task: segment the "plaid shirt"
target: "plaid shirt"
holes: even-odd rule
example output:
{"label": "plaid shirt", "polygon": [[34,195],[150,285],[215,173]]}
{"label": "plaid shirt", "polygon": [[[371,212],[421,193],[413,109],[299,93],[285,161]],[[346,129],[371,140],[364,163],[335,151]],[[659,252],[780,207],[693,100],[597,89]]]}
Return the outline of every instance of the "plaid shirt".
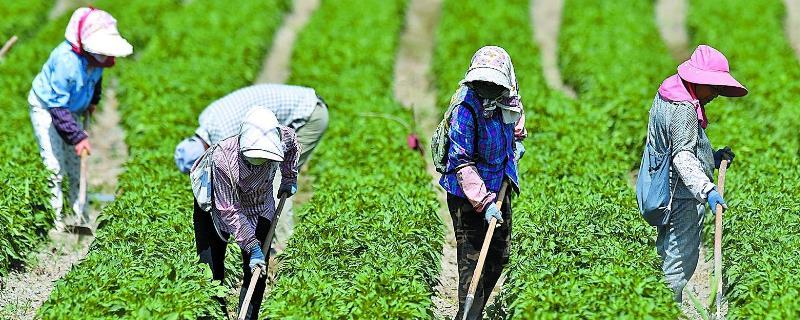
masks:
{"label": "plaid shirt", "polygon": [[252,106],[261,106],[265,107],[274,113],[280,123],[295,130],[305,124],[319,101],[314,89],[296,86],[277,84],[260,84],[243,88],[235,91],[212,103],[199,116],[199,127],[196,132],[198,136],[207,140],[206,142],[212,145],[228,137],[238,134],[242,120]]}
{"label": "plaid shirt", "polygon": [[279,126],[285,148],[284,161],[279,164],[273,161],[261,166],[253,166],[241,157],[238,135],[223,140],[216,147],[213,154],[213,181],[214,203],[212,210],[217,226],[222,232],[234,235],[237,242],[242,249],[249,249],[259,244],[255,236],[255,229],[259,216],[272,220],[275,213],[275,206],[272,186],[276,171],[280,167],[282,176],[281,187],[296,184],[298,170],[297,166],[300,150],[294,130],[284,126]]}
{"label": "plaid shirt", "polygon": [[[498,193],[504,177],[508,177],[513,187],[518,190],[517,170],[514,158],[515,124],[504,124],[500,108],[487,112],[472,90],[467,90],[459,105],[454,111],[451,121],[449,134],[450,140],[447,169],[449,173],[441,176],[440,185],[449,193],[463,198],[467,198],[459,180],[455,169],[473,165],[489,192]],[[477,122],[472,115],[477,116]],[[485,199],[491,202],[495,199]],[[474,135],[479,132],[477,139]]]}

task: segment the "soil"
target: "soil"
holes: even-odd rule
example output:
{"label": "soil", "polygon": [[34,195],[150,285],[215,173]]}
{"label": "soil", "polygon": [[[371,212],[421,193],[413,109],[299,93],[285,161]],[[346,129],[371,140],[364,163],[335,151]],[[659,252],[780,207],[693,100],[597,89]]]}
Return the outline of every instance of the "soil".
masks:
{"label": "soil", "polygon": [[658,27],[662,38],[667,45],[671,53],[676,61],[683,61],[690,56],[689,45],[689,39],[686,22],[686,18],[688,7],[688,0],[656,0],[655,14]]}
{"label": "soil", "polygon": [[787,15],[785,23],[785,27],[787,36],[798,57],[800,57],[800,2],[796,0],[784,0]]}
{"label": "soil", "polygon": [[[56,282],[85,257],[94,237],[89,235],[81,235],[50,230],[49,234],[49,242],[34,255],[34,259],[23,269],[14,270],[6,277],[0,280],[0,319],[32,319],[36,311],[49,296]],[[90,125],[89,135],[92,143],[92,151],[88,165],[90,174],[88,180],[89,203],[87,208],[91,221],[96,221],[104,203],[99,200],[108,201],[113,200],[113,193],[122,164],[127,157],[127,147],[124,142],[124,133],[119,126],[119,115],[117,111],[117,102],[114,89],[116,86],[112,83],[104,93],[104,99],[94,116],[95,122]],[[103,137],[103,139],[91,139],[91,137]],[[96,230],[97,225],[93,224],[92,229]],[[68,225],[71,220],[66,218]]]}
{"label": "soil", "polygon": [[48,19],[53,20],[58,18],[70,11],[80,6],[84,6],[88,5],[92,2],[88,0],[56,0],[55,3],[48,14]]}
{"label": "soil", "polygon": [[562,17],[562,13],[564,0],[532,0],[530,7],[530,14],[534,36],[534,38],[540,49],[542,66],[545,79],[551,88],[562,91],[563,93],[572,98],[576,97],[575,91],[570,87],[564,84],[560,72],[558,65],[558,40]]}
{"label": "soil", "polygon": [[[709,314],[710,318],[714,318],[714,314],[712,311],[716,302],[712,301],[710,305],[708,304],[711,291],[714,269],[713,258],[713,254],[709,254],[709,250],[703,245],[700,251],[697,269],[688,283],[684,290],[684,300],[681,305],[681,308],[688,319],[704,319],[697,310],[689,296],[688,292],[695,296],[700,302],[702,306]],[[724,319],[728,309],[727,300],[722,299],[722,318]]]}
{"label": "soil", "polygon": [[292,12],[284,18],[283,24],[274,36],[273,45],[263,63],[264,67],[256,82],[259,83],[283,83],[287,81],[291,73],[291,69],[290,65],[292,52],[298,34],[308,22],[314,11],[320,6],[320,0],[294,0]]}
{"label": "soil", "polygon": [[[405,25],[401,38],[394,69],[394,91],[396,99],[406,107],[413,110],[418,134],[422,143],[426,145],[441,116],[441,112],[436,105],[436,94],[431,75],[431,64],[433,57],[435,41],[435,30],[440,17],[442,4],[442,0],[412,0],[407,8]],[[432,298],[435,308],[434,312],[437,318],[453,318],[458,310],[458,271],[456,255],[456,243],[451,219],[446,207],[446,194],[439,188],[436,178],[438,174],[429,157],[425,156],[427,170],[431,176],[432,188],[437,191],[440,204],[439,214],[446,227],[446,237],[441,260],[441,271],[435,287],[435,294]]]}

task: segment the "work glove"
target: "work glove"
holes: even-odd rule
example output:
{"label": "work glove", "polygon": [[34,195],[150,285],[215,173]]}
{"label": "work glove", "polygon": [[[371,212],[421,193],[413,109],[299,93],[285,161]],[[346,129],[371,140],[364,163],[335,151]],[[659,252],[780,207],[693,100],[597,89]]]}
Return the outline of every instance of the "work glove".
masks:
{"label": "work glove", "polygon": [[523,157],[525,152],[525,148],[523,144],[519,141],[515,141],[515,159],[518,161]]}
{"label": "work glove", "polygon": [[492,217],[496,218],[498,224],[502,224],[503,222],[502,216],[500,210],[495,203],[491,203],[490,205],[485,208],[485,212],[484,212],[486,223],[490,223]]}
{"label": "work glove", "polygon": [[296,184],[292,184],[290,185],[283,185],[279,188],[278,193],[279,199],[283,194],[287,194],[286,198],[288,198],[294,195],[297,191],[297,186]]}
{"label": "work glove", "polygon": [[262,275],[266,275],[266,259],[260,247],[256,246],[249,250],[250,255],[249,266],[252,272],[256,267],[260,267]]}
{"label": "work glove", "polygon": [[721,161],[723,160],[727,160],[729,161],[728,165],[729,167],[732,163],[735,156],[730,147],[726,146],[726,147],[718,150],[714,152],[713,156],[714,158],[715,168],[719,169],[721,165]]}
{"label": "work glove", "polygon": [[709,207],[712,212],[716,212],[717,204],[722,205],[724,212],[728,208],[721,194],[714,188],[709,192],[707,196],[708,202]]}

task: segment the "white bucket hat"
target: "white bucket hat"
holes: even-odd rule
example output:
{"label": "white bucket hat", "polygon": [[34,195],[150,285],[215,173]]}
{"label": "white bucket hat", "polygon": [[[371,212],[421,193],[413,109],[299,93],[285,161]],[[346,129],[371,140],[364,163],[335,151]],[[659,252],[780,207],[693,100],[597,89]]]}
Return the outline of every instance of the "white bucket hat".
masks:
{"label": "white bucket hat", "polygon": [[94,54],[98,54],[113,57],[124,57],[133,53],[133,48],[131,44],[121,36],[117,28],[117,21],[108,13],[102,10],[91,8],[78,8],[73,14],[66,29],[65,37],[73,46]]}
{"label": "white bucket hat", "polygon": [[245,157],[251,158],[266,159],[280,162],[284,160],[284,150],[285,146],[281,140],[281,136],[278,128],[279,123],[275,115],[269,109],[262,107],[252,107],[246,115],[240,129],[239,138],[240,150]]}

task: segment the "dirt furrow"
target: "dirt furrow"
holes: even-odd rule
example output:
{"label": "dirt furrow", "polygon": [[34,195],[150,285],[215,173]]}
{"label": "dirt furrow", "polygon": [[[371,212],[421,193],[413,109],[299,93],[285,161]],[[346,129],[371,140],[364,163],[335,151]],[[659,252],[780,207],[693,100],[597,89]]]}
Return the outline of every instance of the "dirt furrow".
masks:
{"label": "dirt furrow", "polygon": [[560,72],[558,64],[558,40],[562,17],[563,4],[564,0],[531,0],[530,7],[530,14],[535,42],[539,45],[543,71],[546,81],[551,88],[561,91],[570,97],[575,98],[576,94],[572,88],[564,84]]}
{"label": "dirt furrow", "polygon": [[690,56],[689,47],[689,38],[687,29],[686,18],[688,11],[688,0],[657,0],[655,8],[656,21],[662,38],[668,47],[675,60],[682,61]]}
{"label": "dirt furrow", "polygon": [[[394,92],[396,99],[406,107],[413,110],[420,140],[426,146],[441,116],[441,110],[436,105],[436,93],[430,73],[434,50],[436,29],[441,12],[442,0],[411,0],[407,8],[404,29],[400,39],[400,43],[394,69]],[[439,284],[435,287],[436,295],[432,298],[437,318],[453,318],[458,310],[458,272],[456,256],[456,244],[450,216],[446,208],[445,194],[438,186],[438,174],[426,152],[425,158],[427,165],[427,170],[431,176],[432,187],[437,191],[440,204],[439,214],[446,226],[446,239],[443,249],[441,263],[441,272],[438,280]]]}
{"label": "dirt furrow", "polygon": [[[0,319],[32,319],[36,311],[49,296],[56,282],[85,257],[94,237],[61,232],[50,230],[49,235],[50,242],[35,254],[35,260],[28,265],[26,269],[13,271],[1,281],[0,296]],[[124,142],[124,133],[119,125],[120,118],[117,109],[117,103],[114,85],[107,86],[101,106],[93,118],[94,122],[90,124],[89,135],[92,146],[92,153],[88,160],[89,175],[88,182],[90,203],[87,208],[92,221],[96,221],[103,204],[92,199],[102,199],[109,202],[115,188],[118,174],[122,171],[122,165],[127,157],[127,147]]]}
{"label": "dirt furrow", "polygon": [[284,18],[283,24],[274,36],[273,44],[268,53],[263,64],[263,69],[256,82],[259,83],[283,83],[287,81],[291,73],[291,57],[295,42],[299,33],[308,22],[314,11],[320,6],[320,0],[294,0],[293,5],[292,12]]}
{"label": "dirt furrow", "polygon": [[792,46],[795,51],[797,56],[800,57],[800,1],[796,0],[784,0],[786,11],[787,16],[785,22],[785,31],[788,38]]}

